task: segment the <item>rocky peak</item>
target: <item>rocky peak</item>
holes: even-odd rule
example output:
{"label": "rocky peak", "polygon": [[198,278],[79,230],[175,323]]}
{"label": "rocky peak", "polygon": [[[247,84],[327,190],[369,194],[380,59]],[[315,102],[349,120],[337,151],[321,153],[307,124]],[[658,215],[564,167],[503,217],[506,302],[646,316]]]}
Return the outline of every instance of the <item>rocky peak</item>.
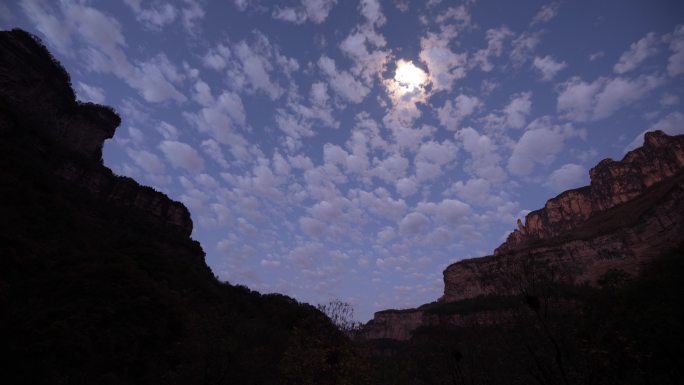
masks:
{"label": "rocky peak", "polygon": [[[521,295],[521,287],[548,278],[567,285],[597,285],[607,273],[618,271],[634,277],[654,259],[680,245],[684,236],[684,135],[672,136],[657,131],[646,133],[644,146],[629,152],[621,161],[605,159],[590,170],[591,185],[563,192],[547,202],[543,208],[529,213],[524,222],[518,219],[517,228],[492,255],[460,261],[450,265],[444,271],[444,294],[438,302],[445,305],[494,296],[510,296]],[[460,325],[466,322],[481,325],[507,318],[505,312],[480,310],[468,316],[448,315],[438,317],[426,310],[430,305],[424,305],[416,309],[378,312],[365,329],[366,338],[409,339],[416,328],[429,325]]]}
{"label": "rocky peak", "polygon": [[10,138],[24,144],[23,151],[34,153],[36,159],[44,159],[46,168],[68,182],[94,193],[117,206],[133,207],[145,212],[151,221],[165,226],[169,225],[189,236],[192,231],[192,222],[188,211],[181,203],[170,200],[167,196],[148,187],[141,186],[132,179],[116,176],[107,168],[102,165],[102,148],[105,140],[112,137],[121,120],[114,110],[109,107],[77,101],[67,72],[52,56],[38,38],[22,30],[0,31],[0,139]]}
{"label": "rocky peak", "polygon": [[589,186],[567,191],[548,201],[542,209],[530,212],[526,217],[524,223],[519,220],[515,231],[509,235],[506,241],[494,251],[495,256],[527,247],[537,243],[564,236],[581,226],[592,217],[641,196],[651,186],[684,170],[684,136],[669,136],[661,131],[646,132],[644,146],[631,151],[620,161],[605,158],[589,171],[591,182]]}

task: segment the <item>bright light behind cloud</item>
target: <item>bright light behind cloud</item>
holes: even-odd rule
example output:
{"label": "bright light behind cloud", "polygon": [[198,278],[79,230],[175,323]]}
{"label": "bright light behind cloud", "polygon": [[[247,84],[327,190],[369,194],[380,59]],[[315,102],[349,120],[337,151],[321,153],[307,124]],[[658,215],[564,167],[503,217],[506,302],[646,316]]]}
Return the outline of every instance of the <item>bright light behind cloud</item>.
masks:
{"label": "bright light behind cloud", "polygon": [[399,60],[397,63],[397,68],[395,73],[394,80],[399,84],[399,90],[403,91],[403,93],[410,93],[424,86],[427,82],[428,77],[426,72],[414,65],[412,61]]}

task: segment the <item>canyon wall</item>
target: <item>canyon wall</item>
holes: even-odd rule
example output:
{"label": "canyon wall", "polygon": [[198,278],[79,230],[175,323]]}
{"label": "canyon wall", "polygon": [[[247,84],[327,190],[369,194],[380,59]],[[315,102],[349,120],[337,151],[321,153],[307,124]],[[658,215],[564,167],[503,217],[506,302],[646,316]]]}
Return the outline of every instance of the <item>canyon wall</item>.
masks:
{"label": "canyon wall", "polygon": [[[102,167],[102,148],[105,140],[111,138],[121,121],[118,115],[109,107],[88,103],[77,102],[67,73],[33,37],[24,31],[16,30],[9,33],[4,33],[0,42],[2,53],[0,64],[0,133],[22,141],[35,156],[51,156],[52,172],[72,184],[104,198],[106,202],[119,207],[129,207],[139,210],[148,221],[175,229],[188,236],[192,233],[192,223],[189,212],[182,204],[151,188],[142,186],[131,178],[115,176],[108,168]],[[63,156],[57,157],[51,154],[62,151]]]}
{"label": "canyon wall", "polygon": [[[654,258],[674,248],[684,240],[684,135],[672,136],[657,131],[646,133],[643,147],[631,151],[620,161],[605,159],[590,170],[591,185],[567,191],[548,201],[543,208],[529,213],[523,224],[519,219],[518,227],[492,255],[456,262],[444,270],[444,294],[438,301],[443,304],[471,299],[484,295],[523,295],[525,285],[543,276],[550,277],[557,283],[597,285],[610,271],[634,276]],[[411,311],[394,312],[391,316],[380,311],[365,329],[367,338],[388,338],[402,340],[410,338],[412,331],[421,326],[443,324],[459,325],[465,322],[463,317],[454,316],[428,317],[425,305]],[[497,322],[495,317],[484,318],[488,322]]]}

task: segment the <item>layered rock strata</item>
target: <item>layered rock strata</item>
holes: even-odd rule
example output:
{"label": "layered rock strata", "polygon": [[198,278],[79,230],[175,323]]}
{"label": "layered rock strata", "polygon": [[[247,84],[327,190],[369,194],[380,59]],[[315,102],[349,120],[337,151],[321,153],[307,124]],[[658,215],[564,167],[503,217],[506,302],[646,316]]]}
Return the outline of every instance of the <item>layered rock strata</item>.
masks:
{"label": "layered rock strata", "polygon": [[[546,274],[561,283],[595,285],[611,271],[618,271],[622,274],[635,275],[653,258],[679,245],[684,239],[684,135],[672,136],[657,131],[646,133],[643,147],[631,151],[620,161],[605,159],[590,171],[591,182],[589,186],[567,191],[548,201],[542,209],[531,212],[526,216],[524,225],[519,219],[518,227],[492,255],[460,261],[447,267],[444,272],[444,294],[439,301],[445,303],[470,299],[484,295],[519,295],[526,282]],[[367,338],[389,338],[403,340],[410,338],[411,332],[420,326],[443,324],[463,325],[466,318],[454,316],[440,317],[429,316],[421,307],[410,311],[377,313],[366,329]],[[496,323],[496,317],[484,318]]]}

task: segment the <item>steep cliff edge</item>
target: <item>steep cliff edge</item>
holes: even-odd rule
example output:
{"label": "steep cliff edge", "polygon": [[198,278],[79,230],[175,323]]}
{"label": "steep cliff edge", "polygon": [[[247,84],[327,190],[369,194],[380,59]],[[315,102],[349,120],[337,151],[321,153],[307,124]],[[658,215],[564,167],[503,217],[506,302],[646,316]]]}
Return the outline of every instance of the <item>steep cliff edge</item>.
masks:
{"label": "steep cliff edge", "polygon": [[[148,220],[175,228],[188,237],[192,231],[192,223],[188,210],[181,204],[150,188],[141,186],[131,178],[117,177],[107,168],[101,166],[103,141],[112,137],[120,122],[119,116],[110,108],[93,104],[77,102],[67,73],[51,56],[47,50],[40,48],[31,36],[23,32],[16,31],[11,33],[4,33],[0,43],[2,53],[0,66],[0,133],[15,140],[21,140],[27,151],[35,156],[51,156],[53,172],[72,184],[78,185],[101,197],[114,206],[134,208],[147,213]],[[62,157],[51,154],[62,150]]]}
{"label": "steep cliff edge", "polygon": [[[605,159],[590,171],[591,182],[589,186],[567,191],[548,201],[542,209],[531,212],[526,216],[524,224],[518,220],[518,227],[492,255],[456,262],[444,270],[444,294],[439,301],[444,304],[490,296],[508,296],[525,295],[525,287],[537,280],[552,279],[555,283],[570,285],[596,285],[609,274],[637,275],[654,258],[680,245],[684,237],[684,135],[672,136],[657,131],[646,133],[644,146],[629,152],[621,161]],[[384,312],[377,313],[366,329],[366,337],[373,338],[407,339],[416,327],[443,324],[463,324],[463,320],[457,317],[426,317],[426,305],[414,310],[395,314],[390,322]]]}
{"label": "steep cliff edge", "polygon": [[[279,384],[298,383],[299,379],[327,384],[338,383],[339,377],[352,378],[344,369],[350,366],[349,341],[315,308],[278,294],[262,295],[246,288],[219,282],[204,261],[204,252],[198,243],[190,238],[193,223],[185,206],[129,178],[117,176],[102,164],[101,153],[104,140],[112,137],[121,120],[111,108],[76,102],[68,74],[37,39],[22,30],[0,31],[0,250],[0,366],[5,384]],[[335,361],[317,365],[318,360],[334,355]]]}

